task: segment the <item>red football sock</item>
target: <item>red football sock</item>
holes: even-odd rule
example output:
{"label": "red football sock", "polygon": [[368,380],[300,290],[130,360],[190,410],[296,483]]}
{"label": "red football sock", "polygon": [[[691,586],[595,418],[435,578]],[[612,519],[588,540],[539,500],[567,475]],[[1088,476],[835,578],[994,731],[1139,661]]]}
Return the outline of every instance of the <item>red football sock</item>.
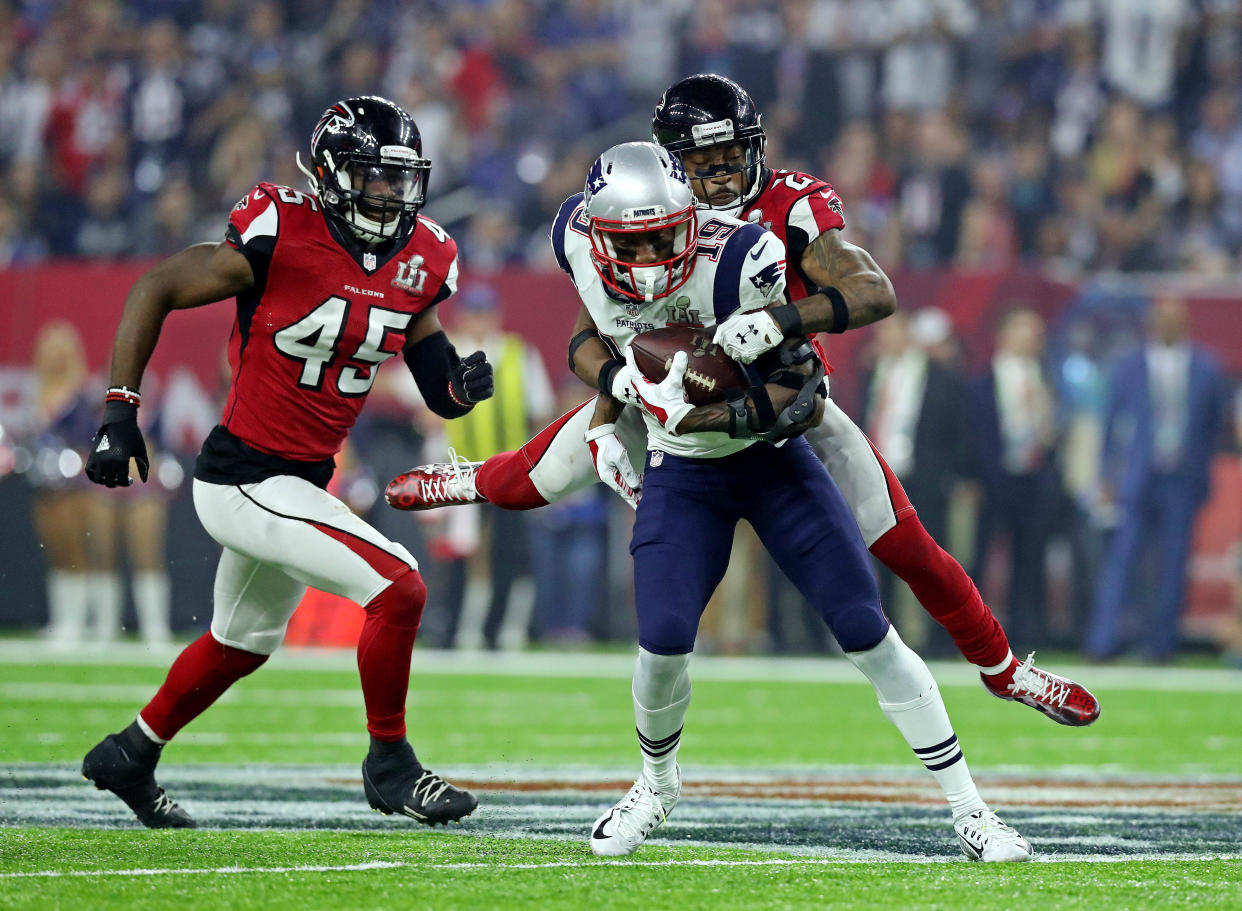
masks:
{"label": "red football sock", "polygon": [[166,741],[172,739],[176,733],[215,702],[234,682],[256,670],[270,656],[245,651],[218,642],[208,631],[184,649],[172,665],[164,683],[150,702],[140,713],[142,719],[159,738]]}
{"label": "red football sock", "polygon": [[982,668],[1003,664],[1011,651],[1005,632],[982,598],[975,584],[959,563],[932,539],[914,513],[909,513],[869,548],[877,559],[908,584],[917,599],[930,616],[946,629],[963,655],[972,663]]}
{"label": "red football sock", "polygon": [[538,492],[528,474],[532,464],[526,459],[524,450],[505,452],[489,457],[477,470],[475,480],[476,489],[491,503],[502,508],[512,510],[527,510],[547,505],[548,501]]}
{"label": "red football sock", "polygon": [[412,651],[426,600],[427,590],[419,573],[410,570],[397,578],[378,596],[365,606],[366,617],[357,648],[357,660],[367,717],[367,729],[377,740],[392,742],[405,737],[405,706],[410,674]]}

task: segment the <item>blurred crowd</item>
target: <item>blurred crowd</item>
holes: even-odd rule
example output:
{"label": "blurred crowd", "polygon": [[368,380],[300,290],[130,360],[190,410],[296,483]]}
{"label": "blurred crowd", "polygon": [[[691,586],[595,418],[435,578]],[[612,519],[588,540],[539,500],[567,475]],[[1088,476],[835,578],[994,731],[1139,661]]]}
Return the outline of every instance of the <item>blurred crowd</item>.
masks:
{"label": "blurred crowd", "polygon": [[[476,280],[513,266],[551,267],[547,223],[603,147],[648,134],[651,111],[666,85],[693,71],[731,74],[758,100],[772,164],[808,170],[832,182],[844,200],[849,234],[890,271],[906,265],[1001,271],[1026,262],[1070,280],[1106,271],[1236,274],[1242,264],[1242,0],[513,0],[260,0],[0,0],[0,269],[62,257],[101,259],[160,256],[221,235],[231,206],[257,181],[303,186],[293,161],[323,109],[342,96],[383,93],[412,111],[433,164],[427,210],[460,241],[464,270]],[[1129,650],[1163,661],[1176,649],[1192,523],[1204,501],[1211,458],[1242,423],[1216,362],[1190,343],[1182,302],[1141,300],[1110,314],[1076,303],[1051,336],[1040,312],[1017,305],[1002,317],[982,372],[967,374],[950,317],[930,308],[897,314],[874,329],[852,415],[885,452],[931,533],[959,556],[1008,627],[1016,647],[1061,645],[1103,660]],[[529,515],[471,506],[409,516],[386,508],[378,494],[387,478],[421,460],[476,459],[513,447],[587,394],[577,382],[557,391],[525,341],[503,331],[485,282],[460,294],[449,328],[521,368],[507,373],[520,416],[479,413],[447,427],[422,411],[403,370],[382,370],[333,489],[382,531],[423,557],[431,593],[422,641],[439,646],[519,648],[532,638],[561,646],[632,637],[627,552],[630,512],[601,486]],[[0,496],[23,474],[47,574],[48,631],[54,642],[109,641],[132,616],[145,640],[158,645],[192,618],[177,615],[165,549],[198,524],[168,518],[186,499],[185,472],[218,411],[221,388],[204,389],[188,370],[145,384],[143,414],[156,454],[153,483],[120,493],[91,487],[81,476],[82,450],[95,426],[102,378],[86,376],[76,329],[52,322],[38,336],[16,419],[0,425]],[[829,645],[780,574],[745,531],[703,626],[702,647],[728,651],[820,651]],[[950,645],[889,578],[883,588],[909,639],[935,655]],[[1222,646],[1242,661],[1242,582],[1237,583],[1238,618],[1217,628]],[[194,623],[209,612],[210,579],[192,592]],[[1126,398],[1152,375],[1169,395]]]}
{"label": "blurred crowd", "polygon": [[734,76],[754,95],[764,116],[771,161],[825,176],[843,196],[852,235],[888,266],[945,263],[990,270],[1032,259],[1064,271],[1177,269],[1222,274],[1238,268],[1242,233],[1242,8],[1240,0],[561,0],[376,0],[1,0],[0,31],[0,266],[52,257],[160,256],[193,241],[218,238],[230,206],[259,179],[302,186],[293,162],[322,110],[340,97],[381,92],[413,112],[433,164],[429,211],[458,237],[473,270],[548,261],[543,227],[602,147],[647,133],[650,113],[664,88],[688,72],[713,71]]}

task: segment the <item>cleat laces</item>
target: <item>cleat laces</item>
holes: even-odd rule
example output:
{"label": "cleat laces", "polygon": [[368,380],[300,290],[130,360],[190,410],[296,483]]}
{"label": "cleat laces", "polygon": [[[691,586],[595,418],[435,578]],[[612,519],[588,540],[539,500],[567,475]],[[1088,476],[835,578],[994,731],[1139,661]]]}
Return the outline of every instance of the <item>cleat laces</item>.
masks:
{"label": "cleat laces", "polygon": [[435,466],[428,472],[428,476],[420,481],[420,493],[423,500],[428,503],[446,503],[472,499],[470,492],[472,487],[476,465],[469,460],[459,455],[453,447],[448,448],[449,461],[446,465]]}
{"label": "cleat laces", "polygon": [[640,783],[636,783],[613,811],[613,817],[616,823],[617,833],[645,839],[648,834],[667,820],[667,814],[662,801],[654,790]]}
{"label": "cleat laces", "polygon": [[433,801],[439,799],[451,785],[430,771],[424,770],[415,782],[412,792],[412,797],[415,802],[419,803],[425,807]]}
{"label": "cleat laces", "polygon": [[1071,693],[1071,684],[1067,681],[1058,679],[1054,676],[1035,668],[1033,662],[1035,653],[1031,652],[1023,663],[1014,670],[1013,681],[1008,687],[1014,698],[1018,697],[1024,692],[1029,693],[1034,699],[1062,708]]}
{"label": "cleat laces", "polygon": [[161,815],[166,815],[179,807],[171,798],[169,798],[166,794],[163,788],[158,788],[158,795],[152,808],[154,813]]}

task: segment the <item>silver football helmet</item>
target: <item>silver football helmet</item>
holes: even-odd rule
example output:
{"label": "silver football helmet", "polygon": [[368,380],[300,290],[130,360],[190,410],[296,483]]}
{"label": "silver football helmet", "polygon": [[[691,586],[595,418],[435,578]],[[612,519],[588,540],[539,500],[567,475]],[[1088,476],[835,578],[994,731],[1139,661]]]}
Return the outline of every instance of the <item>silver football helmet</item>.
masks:
{"label": "silver football helmet", "polygon": [[698,232],[694,195],[679,159],[660,146],[649,142],[630,142],[614,146],[599,156],[589,172],[584,191],[585,213],[589,223],[593,265],[606,286],[627,299],[650,301],[670,294],[688,280],[694,267]]}

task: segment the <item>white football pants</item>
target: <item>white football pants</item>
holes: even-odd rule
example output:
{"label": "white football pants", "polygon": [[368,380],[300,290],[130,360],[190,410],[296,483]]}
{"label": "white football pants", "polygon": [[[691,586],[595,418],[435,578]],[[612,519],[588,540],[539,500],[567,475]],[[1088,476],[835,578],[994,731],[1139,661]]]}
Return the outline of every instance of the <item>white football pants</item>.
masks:
{"label": "white football pants", "polygon": [[256,654],[271,654],[281,644],[287,624],[309,585],[365,605],[387,588],[391,580],[417,567],[417,562],[405,547],[388,539],[354,514],[342,501],[303,479],[285,474],[252,484],[225,485],[193,480],[195,509],[205,529],[224,548],[215,578],[211,632],[219,642]]}

